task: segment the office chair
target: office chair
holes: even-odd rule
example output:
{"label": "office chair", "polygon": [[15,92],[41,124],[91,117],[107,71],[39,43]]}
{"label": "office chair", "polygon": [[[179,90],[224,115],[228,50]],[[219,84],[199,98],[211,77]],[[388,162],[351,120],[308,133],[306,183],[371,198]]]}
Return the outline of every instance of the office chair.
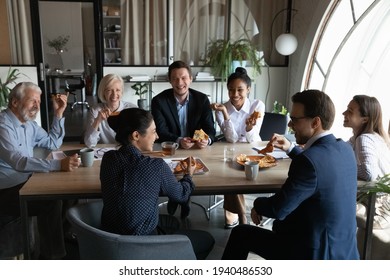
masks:
{"label": "office chair", "polygon": [[[82,105],[82,106],[86,105],[86,106],[89,110],[89,105],[87,101],[86,102],[85,91],[85,81],[84,77],[80,77],[80,83],[76,84],[69,84],[67,80],[65,80],[65,91],[69,93],[74,95],[74,102],[71,107],[72,111],[76,105]],[[75,92],[76,90],[80,90],[81,92],[81,96],[82,100],[80,101],[77,100],[77,95]]]}
{"label": "office chair", "polygon": [[76,233],[79,246],[80,259],[131,260],[161,260],[165,259],[176,260],[195,260],[196,258],[192,245],[188,237],[184,235],[175,234],[169,235],[148,235],[144,236],[122,235],[107,232],[100,229],[101,223],[101,214],[103,206],[103,202],[100,200],[74,206],[67,211],[67,217]]}
{"label": "office chair", "polygon": [[260,131],[260,136],[263,141],[267,141],[271,139],[273,133],[276,133],[284,135],[287,131],[288,119],[287,115],[285,115],[277,113],[265,112],[264,118]]}

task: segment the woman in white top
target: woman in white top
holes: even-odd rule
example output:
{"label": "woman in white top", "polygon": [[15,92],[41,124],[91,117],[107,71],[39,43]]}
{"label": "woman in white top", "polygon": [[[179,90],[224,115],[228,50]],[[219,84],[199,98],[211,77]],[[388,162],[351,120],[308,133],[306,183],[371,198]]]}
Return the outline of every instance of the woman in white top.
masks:
{"label": "woman in white top", "polygon": [[348,142],[352,145],[356,157],[358,173],[358,179],[366,181],[371,181],[375,180],[380,176],[390,173],[390,163],[389,136],[385,131],[382,124],[382,113],[380,104],[376,98],[365,95],[355,95],[348,105],[347,110],[343,113],[344,117],[344,127],[349,127],[353,129],[353,135]]}
{"label": "woman in white top", "polygon": [[119,75],[113,74],[108,74],[102,78],[99,84],[98,91],[98,97],[102,103],[98,103],[97,105],[90,109],[88,116],[87,125],[84,134],[84,142],[89,147],[94,147],[97,143],[110,144],[115,144],[115,132],[110,127],[106,119],[112,114],[118,113],[126,108],[132,108],[137,106],[129,102],[122,101],[122,98],[124,90],[124,84],[123,80]]}
{"label": "woman in white top", "polygon": [[[349,127],[353,129],[353,135],[349,141],[354,150],[357,163],[357,168],[358,172],[357,176],[359,180],[369,181],[373,181],[386,174],[390,173],[390,144],[389,137],[383,127],[382,120],[382,113],[380,104],[376,98],[365,95],[356,95],[349,103],[347,109],[344,113],[344,127]],[[384,229],[390,227],[390,217],[382,215],[375,215],[374,220],[374,229]],[[366,215],[366,207],[359,203],[357,206],[357,221],[359,230],[365,227]],[[390,201],[388,195],[377,195],[376,207],[380,207],[385,200]],[[374,241],[372,251],[372,259],[381,258],[381,254],[382,249],[375,250]],[[362,241],[358,234],[358,242],[361,250],[362,245]],[[387,231],[381,231],[378,235],[382,235]],[[378,231],[373,231],[375,236]]]}
{"label": "woman in white top", "polygon": [[[229,101],[223,104],[214,103],[210,105],[215,112],[216,120],[227,141],[232,143],[239,142],[246,142],[261,141],[260,134],[260,130],[263,120],[265,110],[265,106],[263,102],[259,100],[250,100],[248,97],[251,87],[251,80],[244,68],[238,67],[229,77],[227,81],[227,85],[229,97]],[[244,195],[241,194],[237,195],[224,195],[225,222],[225,228],[231,228],[239,224],[247,224],[246,214],[246,209]],[[255,111],[260,112],[260,118],[251,120],[249,117]]]}

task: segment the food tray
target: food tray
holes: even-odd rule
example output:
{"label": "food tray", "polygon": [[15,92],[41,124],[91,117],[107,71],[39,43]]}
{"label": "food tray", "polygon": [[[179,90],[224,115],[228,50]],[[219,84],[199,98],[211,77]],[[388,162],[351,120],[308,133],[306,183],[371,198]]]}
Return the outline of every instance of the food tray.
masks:
{"label": "food tray", "polygon": [[[163,160],[167,163],[171,170],[175,175],[181,175],[185,173],[183,172],[175,172],[175,168],[179,163],[180,161],[186,159],[184,158],[172,158],[170,159],[165,159]],[[194,175],[199,175],[204,174],[209,171],[209,169],[200,158],[195,158],[195,159],[197,166],[196,171],[195,169]]]}

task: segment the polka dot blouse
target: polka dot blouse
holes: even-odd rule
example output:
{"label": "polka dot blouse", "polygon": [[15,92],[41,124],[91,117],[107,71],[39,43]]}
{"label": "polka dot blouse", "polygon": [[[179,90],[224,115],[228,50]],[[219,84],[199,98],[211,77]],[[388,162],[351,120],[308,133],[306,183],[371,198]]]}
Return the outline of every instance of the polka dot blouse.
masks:
{"label": "polka dot blouse", "polygon": [[163,159],[159,158],[153,158],[142,155],[140,151],[132,145],[122,147],[118,150],[112,150],[105,153],[102,159],[100,175],[102,194],[104,205],[102,215],[102,228],[107,231],[119,234],[136,235],[145,235],[149,234],[157,227],[159,211],[158,206],[158,200],[159,196],[166,196],[173,201],[180,203],[186,202],[189,198],[195,186],[194,185],[190,176],[185,175],[179,182]]}

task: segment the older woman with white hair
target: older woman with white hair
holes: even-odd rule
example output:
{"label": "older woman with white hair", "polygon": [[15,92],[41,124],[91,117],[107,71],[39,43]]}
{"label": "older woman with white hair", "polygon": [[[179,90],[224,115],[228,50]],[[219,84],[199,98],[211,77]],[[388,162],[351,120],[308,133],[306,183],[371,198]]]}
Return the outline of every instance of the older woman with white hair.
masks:
{"label": "older woman with white hair", "polygon": [[115,132],[110,127],[107,122],[107,118],[111,115],[117,114],[125,108],[132,108],[137,106],[129,102],[126,102],[122,100],[124,89],[124,83],[122,78],[116,74],[108,74],[99,82],[98,92],[98,96],[101,102],[102,102],[91,108],[88,117],[87,123],[84,134],[84,142],[89,147],[94,147],[97,143],[110,144],[115,144]]}

